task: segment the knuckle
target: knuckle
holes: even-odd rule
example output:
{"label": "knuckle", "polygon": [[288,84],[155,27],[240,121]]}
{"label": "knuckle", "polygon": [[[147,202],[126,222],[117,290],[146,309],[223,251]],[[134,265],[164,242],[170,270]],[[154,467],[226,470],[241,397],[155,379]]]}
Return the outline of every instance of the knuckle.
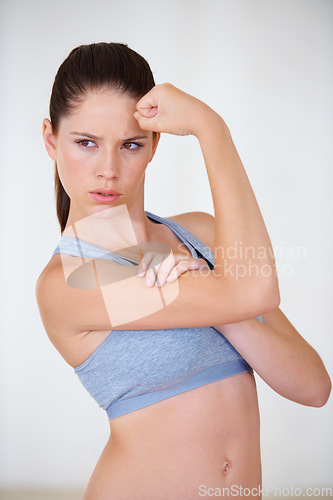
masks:
{"label": "knuckle", "polygon": [[202,268],[209,269],[209,267],[207,263],[204,259],[200,259],[200,267]]}
{"label": "knuckle", "polygon": [[189,264],[188,260],[183,260],[179,262],[176,267],[178,267],[180,269],[186,269],[190,263]]}

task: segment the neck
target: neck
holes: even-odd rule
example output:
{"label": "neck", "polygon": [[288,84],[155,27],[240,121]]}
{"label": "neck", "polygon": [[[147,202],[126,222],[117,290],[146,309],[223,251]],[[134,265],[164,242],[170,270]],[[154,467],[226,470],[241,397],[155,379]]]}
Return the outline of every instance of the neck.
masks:
{"label": "neck", "polygon": [[133,246],[140,246],[144,243],[156,240],[156,230],[159,225],[149,220],[144,211],[143,207],[129,207],[125,204],[105,209],[85,217],[81,217],[71,209],[63,236],[78,237],[78,238],[114,252],[120,249]]}

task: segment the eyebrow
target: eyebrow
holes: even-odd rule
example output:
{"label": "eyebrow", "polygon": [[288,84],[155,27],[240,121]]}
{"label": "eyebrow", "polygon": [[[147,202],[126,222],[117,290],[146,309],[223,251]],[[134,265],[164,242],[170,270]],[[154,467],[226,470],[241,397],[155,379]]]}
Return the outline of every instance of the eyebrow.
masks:
{"label": "eyebrow", "polygon": [[[89,133],[81,132],[70,132],[70,135],[83,136],[84,136],[90,139],[97,140],[101,140],[102,138],[98,136]],[[136,140],[148,139],[148,136],[144,135],[145,136],[135,136],[130,138],[122,139],[122,142],[128,142]]]}

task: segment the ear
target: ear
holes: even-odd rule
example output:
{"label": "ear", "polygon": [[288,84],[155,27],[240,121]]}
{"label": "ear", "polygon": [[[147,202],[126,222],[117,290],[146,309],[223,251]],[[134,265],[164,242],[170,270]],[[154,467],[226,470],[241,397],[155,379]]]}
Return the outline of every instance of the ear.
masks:
{"label": "ear", "polygon": [[46,149],[51,159],[55,161],[56,159],[56,139],[53,133],[52,126],[51,122],[46,118],[43,121],[42,129],[43,137]]}
{"label": "ear", "polygon": [[156,136],[153,138],[152,149],[151,155],[149,161],[150,162],[151,162],[155,154],[157,146],[159,142],[160,138],[160,133],[158,132],[156,132]]}

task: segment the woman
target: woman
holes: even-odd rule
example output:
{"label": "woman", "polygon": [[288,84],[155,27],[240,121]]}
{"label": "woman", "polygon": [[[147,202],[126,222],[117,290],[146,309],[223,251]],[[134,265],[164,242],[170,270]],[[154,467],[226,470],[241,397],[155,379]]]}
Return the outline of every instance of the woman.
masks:
{"label": "woman", "polygon": [[[320,357],[297,332],[279,308],[280,299],[271,243],[252,190],[226,125],[222,118],[204,103],[168,84],[155,86],[148,62],[125,45],[100,43],[77,47],[60,66],[53,86],[50,104],[50,118],[43,121],[43,135],[47,151],[56,164],[55,176],[58,214],[62,235],[59,246],[38,279],[36,293],[42,319],[51,341],[66,361],[72,366],[89,392],[106,411],[110,422],[110,437],[86,489],[85,500],[135,499],[190,499],[213,494],[240,494],[246,488],[247,496],[261,497],[261,467],[259,441],[259,414],[253,369],[275,390],[289,399],[309,406],[323,406],[328,399],[331,383]],[[197,211],[166,218],[144,211],[144,187],[145,169],[154,156],[161,133],[196,135],[202,149],[214,203],[215,217]],[[232,257],[227,251],[239,244],[252,251],[250,259],[242,253]]]}

